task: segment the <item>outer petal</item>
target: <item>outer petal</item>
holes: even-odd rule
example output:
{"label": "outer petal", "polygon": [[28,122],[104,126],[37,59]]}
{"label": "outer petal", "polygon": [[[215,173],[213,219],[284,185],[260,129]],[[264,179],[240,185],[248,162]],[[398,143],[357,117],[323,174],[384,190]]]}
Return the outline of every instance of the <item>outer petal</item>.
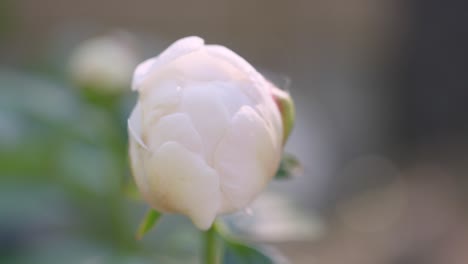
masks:
{"label": "outer petal", "polygon": [[257,77],[261,77],[259,73],[244,59],[229,49],[223,46],[217,45],[207,45],[203,48],[212,56],[223,61],[228,62],[237,68],[241,71],[247,74]]}
{"label": "outer petal", "polygon": [[176,112],[180,103],[182,96],[182,88],[178,85],[177,81],[171,80],[161,80],[161,81],[154,83],[150,89],[140,94],[140,102],[142,106],[142,117],[143,123],[142,138],[146,140],[150,133],[153,133],[152,129],[163,116]]}
{"label": "outer petal", "polygon": [[141,138],[142,132],[142,120],[141,105],[142,104],[138,103],[137,104],[133,110],[128,120],[128,125],[129,135],[130,139],[134,140],[141,147],[145,149],[148,149],[146,145],[142,140]]}
{"label": "outer petal", "polygon": [[150,71],[151,67],[155,61],[157,59],[155,58],[150,58],[139,64],[136,68],[133,75],[132,86],[132,90],[138,90],[139,87],[141,83],[146,76]]}
{"label": "outer petal", "polygon": [[189,36],[191,37],[186,37],[178,40],[171,45],[165,50],[157,57],[157,61],[152,65],[152,70],[155,70],[156,68],[166,64],[175,59],[193,52],[203,47],[204,45],[204,41],[202,38],[195,36]]}
{"label": "outer petal", "polygon": [[279,150],[274,141],[273,131],[270,131],[261,118],[251,107],[244,106],[233,119],[231,124],[225,135],[219,144],[215,154],[215,161],[214,165],[221,178],[221,188],[224,200],[222,211],[225,212],[241,209],[253,200],[271,178],[278,167],[279,161]]}
{"label": "outer petal", "polygon": [[155,126],[150,128],[151,134],[148,138],[148,144],[152,152],[155,151],[165,143],[171,141],[177,142],[189,150],[195,153],[202,153],[202,149],[203,149],[200,137],[198,133],[193,126],[191,121],[188,116],[184,113],[176,113],[162,117],[159,121]]}
{"label": "outer petal", "polygon": [[[282,131],[283,129],[281,123],[280,115],[276,105],[275,105],[272,94],[272,89],[277,89],[272,83],[268,81],[259,73],[244,59],[229,49],[225,47],[217,45],[206,45],[203,50],[207,52],[208,54],[221,61],[229,63],[236,68],[247,77],[242,81],[236,81],[238,84],[238,89],[242,91],[257,104],[256,110],[267,122],[268,126],[272,127],[277,131]],[[282,134],[277,136],[282,137]]]}
{"label": "outer petal", "polygon": [[141,109],[138,103],[133,110],[128,122],[129,142],[130,162],[133,176],[139,189],[142,191],[143,196],[149,197],[149,190],[148,183],[146,175],[145,162],[145,152],[147,151],[147,147],[143,142],[140,137],[141,129]]}
{"label": "outer petal", "polygon": [[275,145],[278,149],[282,147],[283,137],[283,126],[279,110],[273,101],[268,100],[261,104],[256,105],[255,108],[257,112],[265,122],[265,124],[272,133],[271,133],[274,139],[273,141]]}
{"label": "outer petal", "polygon": [[159,208],[163,208],[170,212],[175,212],[188,215],[199,229],[205,229],[209,228],[216,217],[220,202],[219,179],[217,173],[204,162],[199,156],[192,153],[176,142],[167,142],[151,157],[150,164],[151,177],[149,178],[150,188],[153,195],[153,202]]}
{"label": "outer petal", "polygon": [[139,90],[144,80],[147,78],[149,74],[153,73],[157,70],[163,66],[180,57],[186,55],[199,49],[203,47],[204,43],[203,39],[195,36],[183,38],[175,42],[165,50],[158,56],[154,58],[147,60],[139,65],[135,71],[134,76],[132,87],[133,90]]}
{"label": "outer petal", "polygon": [[205,82],[214,81],[230,81],[241,78],[245,78],[244,74],[231,64],[230,63],[211,56],[205,51],[205,48],[199,50],[178,58],[168,65],[166,70],[170,70],[174,72],[177,72],[185,77],[188,81],[201,81]]}
{"label": "outer petal", "polygon": [[141,147],[136,141],[134,137],[130,136],[129,142],[129,146],[130,162],[132,173],[138,188],[142,193],[146,200],[150,197],[150,192],[147,178],[146,174],[145,161],[145,155],[144,151]]}
{"label": "outer petal", "polygon": [[234,81],[229,82],[223,81],[215,81],[210,83],[210,86],[215,87],[211,92],[215,94],[222,102],[225,109],[226,107],[229,117],[231,118],[239,111],[241,107],[245,105],[254,106],[255,102],[248,97],[241,91],[240,92],[239,87],[242,83]]}
{"label": "outer petal", "polygon": [[213,158],[212,156],[216,145],[224,134],[229,122],[229,116],[221,98],[213,91],[217,88],[210,83],[204,83],[202,84],[194,84],[189,87],[186,87],[182,100],[181,107],[181,111],[187,114],[191,119],[203,142],[205,157],[208,163],[211,164]]}
{"label": "outer petal", "polygon": [[264,100],[268,93],[265,89],[263,84],[265,80],[262,75],[257,72],[247,61],[229,49],[225,47],[217,45],[206,45],[204,49],[209,55],[218,60],[228,63],[234,67],[240,72],[244,75],[244,84],[238,87],[247,95],[251,98],[258,102]]}

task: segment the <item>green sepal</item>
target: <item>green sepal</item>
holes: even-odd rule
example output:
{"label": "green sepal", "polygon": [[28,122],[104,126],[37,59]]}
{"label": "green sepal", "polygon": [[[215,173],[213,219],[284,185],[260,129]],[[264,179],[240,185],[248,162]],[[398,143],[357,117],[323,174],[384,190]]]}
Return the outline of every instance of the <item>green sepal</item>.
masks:
{"label": "green sepal", "polygon": [[147,233],[151,230],[162,216],[163,214],[153,209],[150,209],[146,214],[141,223],[137,231],[136,235],[136,239],[139,240]]}
{"label": "green sepal", "polygon": [[281,117],[283,125],[283,145],[285,144],[294,126],[295,120],[295,106],[292,98],[289,93],[285,91],[275,87],[272,90],[272,94],[276,104],[277,104]]}
{"label": "green sepal", "polygon": [[301,174],[302,174],[303,169],[301,164],[299,160],[293,155],[288,153],[284,153],[281,160],[280,165],[276,173],[275,178],[280,180],[287,179],[297,176]]}

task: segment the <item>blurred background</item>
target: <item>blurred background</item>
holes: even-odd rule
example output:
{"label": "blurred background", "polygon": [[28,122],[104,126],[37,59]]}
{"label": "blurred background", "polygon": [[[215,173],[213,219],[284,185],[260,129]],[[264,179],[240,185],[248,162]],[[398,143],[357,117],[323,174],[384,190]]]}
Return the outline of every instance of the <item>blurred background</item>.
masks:
{"label": "blurred background", "polygon": [[226,222],[243,237],[264,246],[269,252],[292,263],[402,264],[407,263],[451,264],[468,263],[468,227],[466,205],[468,189],[468,18],[466,1],[404,0],[212,1],[86,0],[0,0],[0,263],[199,263],[200,235],[185,217],[168,216],[141,241],[134,240],[134,233],[147,207],[123,187],[130,181],[126,153],[126,120],[136,99],[129,89],[131,71],[139,61],[156,55],[172,42],[187,35],[200,35],[208,43],[222,44],[237,52],[275,82],[289,90],[296,102],[297,123],[285,150],[297,156],[303,164],[303,174],[293,179],[273,182],[248,211],[225,218]]}

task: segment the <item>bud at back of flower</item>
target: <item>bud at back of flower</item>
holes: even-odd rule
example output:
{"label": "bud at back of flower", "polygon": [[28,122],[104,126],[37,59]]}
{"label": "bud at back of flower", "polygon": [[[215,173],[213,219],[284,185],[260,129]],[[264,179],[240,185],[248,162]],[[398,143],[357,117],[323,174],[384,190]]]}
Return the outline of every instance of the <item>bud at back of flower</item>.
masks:
{"label": "bud at back of flower", "polygon": [[103,94],[113,94],[120,93],[126,90],[131,81],[132,73],[137,64],[139,59],[136,50],[132,44],[132,40],[128,35],[121,32],[118,32],[113,34],[92,38],[81,43],[76,47],[71,56],[69,62],[69,73],[73,81],[81,88],[91,89]]}

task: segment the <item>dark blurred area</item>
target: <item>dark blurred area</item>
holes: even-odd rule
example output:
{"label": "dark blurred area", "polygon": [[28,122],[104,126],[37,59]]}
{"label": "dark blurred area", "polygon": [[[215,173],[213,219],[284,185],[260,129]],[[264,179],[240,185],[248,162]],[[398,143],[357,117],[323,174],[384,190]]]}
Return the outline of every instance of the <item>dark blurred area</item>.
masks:
{"label": "dark blurred area", "polygon": [[70,72],[70,59],[79,45],[89,39],[125,31],[125,45],[138,61],[154,56],[175,40],[188,35],[200,35],[206,42],[225,45],[244,57],[268,77],[279,83],[290,80],[289,90],[296,102],[297,123],[285,151],[296,154],[304,165],[304,175],[291,180],[276,182],[251,206],[253,212],[227,219],[250,239],[274,247],[292,263],[403,264],[409,263],[449,264],[468,263],[467,179],[468,161],[468,1],[408,0],[217,1],[81,0],[0,0],[0,263],[198,263],[198,233],[184,217],[168,216],[144,241],[134,241],[133,233],[146,207],[141,202],[126,198],[122,193],[122,182],[130,179],[126,161],[126,121],[135,99],[129,87],[119,99],[99,98],[100,106],[85,96]]}

